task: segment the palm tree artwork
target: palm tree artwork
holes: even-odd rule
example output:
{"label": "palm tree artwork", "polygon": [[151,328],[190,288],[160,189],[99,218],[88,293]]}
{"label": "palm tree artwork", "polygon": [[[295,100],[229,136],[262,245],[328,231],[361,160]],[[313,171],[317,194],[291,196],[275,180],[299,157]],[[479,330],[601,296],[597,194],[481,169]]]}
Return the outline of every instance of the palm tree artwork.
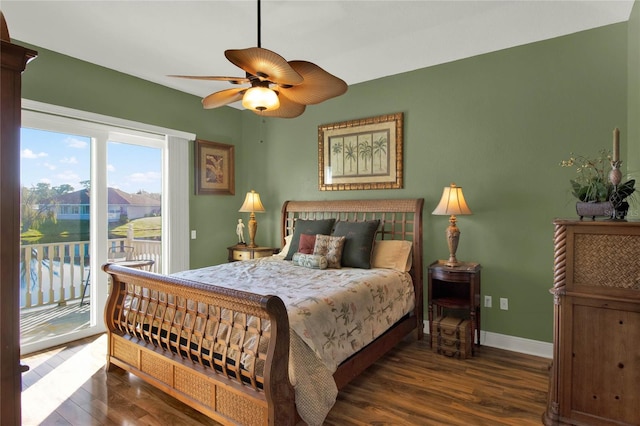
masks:
{"label": "palm tree artwork", "polygon": [[378,172],[384,172],[387,170],[386,163],[387,162],[383,163],[383,158],[388,158],[386,157],[387,151],[387,138],[386,133],[376,135],[377,139],[374,140],[373,145],[373,155],[378,157]]}
{"label": "palm tree artwork", "polygon": [[351,139],[347,141],[345,139],[344,156],[345,160],[348,160],[349,164],[349,168],[348,173],[345,169],[344,174],[346,175],[348,174],[353,175],[354,173],[353,166],[355,162],[357,166],[358,152],[357,151],[357,143]]}
{"label": "palm tree artwork", "polygon": [[343,163],[341,153],[342,155],[342,138],[338,138],[338,140],[332,140],[331,151],[332,155],[332,159],[331,166],[335,165],[335,170],[332,172],[338,175],[342,175],[343,171]]}
{"label": "palm tree artwork", "polygon": [[359,136],[358,151],[358,155],[362,161],[358,163],[358,175],[370,174],[369,165],[371,161],[373,154],[373,148],[371,142],[371,134]]}

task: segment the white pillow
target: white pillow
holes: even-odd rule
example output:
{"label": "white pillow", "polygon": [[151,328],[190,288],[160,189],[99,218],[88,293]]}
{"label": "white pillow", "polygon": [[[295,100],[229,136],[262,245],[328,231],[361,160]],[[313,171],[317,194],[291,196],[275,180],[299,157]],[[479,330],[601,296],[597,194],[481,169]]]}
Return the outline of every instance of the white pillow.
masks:
{"label": "white pillow", "polygon": [[412,258],[411,254],[412,250],[412,244],[410,241],[402,240],[381,240],[379,241],[375,241],[372,254],[371,264],[372,268],[377,268],[394,269],[403,272],[409,272],[412,266]]}
{"label": "white pillow", "polygon": [[279,256],[284,258],[287,254],[292,240],[293,234],[292,234],[285,236],[285,246],[281,249],[279,253],[278,253],[273,256]]}

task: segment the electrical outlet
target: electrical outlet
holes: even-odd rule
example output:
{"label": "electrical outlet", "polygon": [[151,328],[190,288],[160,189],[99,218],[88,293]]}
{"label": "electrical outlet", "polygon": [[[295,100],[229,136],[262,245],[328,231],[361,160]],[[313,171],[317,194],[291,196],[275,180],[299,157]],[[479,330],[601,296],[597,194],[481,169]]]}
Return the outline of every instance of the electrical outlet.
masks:
{"label": "electrical outlet", "polygon": [[485,295],[484,298],[484,307],[489,308],[493,307],[492,306],[492,297],[487,295]]}
{"label": "electrical outlet", "polygon": [[196,239],[196,230],[191,230],[191,239]]}
{"label": "electrical outlet", "polygon": [[503,310],[508,310],[508,298],[500,298],[500,309]]}

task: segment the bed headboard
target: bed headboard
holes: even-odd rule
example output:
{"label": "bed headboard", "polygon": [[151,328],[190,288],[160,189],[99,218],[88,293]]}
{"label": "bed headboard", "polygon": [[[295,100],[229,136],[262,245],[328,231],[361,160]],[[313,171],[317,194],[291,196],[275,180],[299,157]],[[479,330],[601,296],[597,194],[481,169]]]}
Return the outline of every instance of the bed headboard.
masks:
{"label": "bed headboard", "polygon": [[416,301],[416,313],[422,322],[423,288],[423,233],[422,214],[424,202],[423,198],[410,199],[354,200],[302,201],[285,201],[282,208],[281,226],[283,245],[285,236],[293,233],[295,219],[321,219],[334,218],[338,221],[360,221],[380,219],[380,226],[376,236],[376,240],[407,240],[412,242],[412,267],[411,274],[414,281]]}

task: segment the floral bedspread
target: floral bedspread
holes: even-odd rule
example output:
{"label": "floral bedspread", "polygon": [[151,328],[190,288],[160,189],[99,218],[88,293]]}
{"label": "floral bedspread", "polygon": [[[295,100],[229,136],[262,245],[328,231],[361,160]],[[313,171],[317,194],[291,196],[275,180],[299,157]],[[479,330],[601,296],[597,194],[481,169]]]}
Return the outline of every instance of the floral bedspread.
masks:
{"label": "floral bedspread", "polygon": [[317,270],[294,265],[276,256],[246,261],[236,262],[177,273],[173,275],[200,282],[265,295],[277,295],[283,300],[289,315],[290,326],[315,353],[333,374],[340,363],[379,336],[390,326],[413,309],[415,300],[410,274],[388,269],[366,269],[350,268]]}
{"label": "floral bedspread", "polygon": [[237,262],[181,272],[173,275],[195,281],[265,295],[277,295],[283,300],[288,312],[290,327],[295,333],[290,340],[290,357],[289,374],[295,392],[297,410],[303,420],[309,425],[320,425],[335,402],[337,391],[332,375],[340,363],[379,336],[398,320],[413,309],[415,300],[410,274],[387,269],[361,269],[351,268],[316,270],[294,265],[278,256],[273,257]]}

